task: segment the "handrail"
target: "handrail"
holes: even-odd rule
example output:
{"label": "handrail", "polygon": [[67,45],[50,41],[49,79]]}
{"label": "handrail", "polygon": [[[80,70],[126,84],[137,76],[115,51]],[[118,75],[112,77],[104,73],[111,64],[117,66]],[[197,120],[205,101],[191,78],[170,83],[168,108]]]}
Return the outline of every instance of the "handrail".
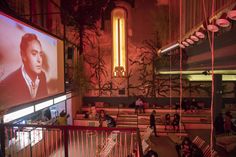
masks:
{"label": "handrail", "polygon": [[[135,128],[115,128],[99,127],[83,126],[61,125],[41,125],[35,124],[37,125],[31,124],[11,124],[8,123],[4,124],[0,124],[1,146],[2,153],[7,156],[7,152],[14,153],[14,145],[9,144],[11,145],[5,144],[11,141],[11,139],[15,138],[20,141],[24,140],[29,141],[24,138],[28,138],[27,136],[29,133],[29,140],[31,144],[29,148],[30,148],[30,153],[32,156],[32,150],[38,149],[37,145],[43,145],[42,142],[38,144],[32,144],[31,137],[30,139],[31,134],[39,136],[41,136],[37,134],[42,134],[40,139],[37,143],[42,140],[44,144],[46,142],[46,147],[39,148],[43,152],[52,153],[53,149],[55,152],[56,150],[61,151],[58,153],[63,153],[65,157],[71,156],[71,154],[76,150],[70,150],[75,148],[72,145],[73,141],[77,141],[79,137],[78,138],[78,134],[83,135],[83,140],[85,140],[85,143],[80,143],[84,149],[82,149],[83,153],[87,153],[91,155],[88,147],[87,149],[87,145],[83,145],[87,142],[91,140],[91,137],[87,135],[86,131],[90,132],[91,131],[100,134],[107,140],[106,136],[114,131],[120,131],[120,136],[119,141],[121,143],[126,142],[126,138],[122,140],[121,137],[128,134],[129,135],[134,133],[137,138],[132,138],[128,141],[137,145],[133,145],[132,148],[133,149],[137,150],[138,156],[142,157],[142,149],[139,129]],[[124,148],[121,144],[119,144],[119,149],[123,149],[127,151],[121,151],[122,155],[124,152],[129,153],[131,148]],[[23,156],[27,149],[25,145],[21,148],[23,151]],[[95,136],[96,140],[95,141],[97,146],[98,142],[99,136]],[[58,149],[57,145],[60,145],[63,151]],[[33,129],[30,131],[26,131],[28,127]],[[34,136],[33,141],[36,140]],[[127,142],[126,145],[130,145]],[[11,151],[5,151],[9,149]],[[105,132],[105,136],[103,136]],[[115,147],[114,149],[113,151],[115,151]],[[22,133],[19,132],[24,132]],[[104,142],[100,143],[101,144]],[[98,149],[100,148],[95,148]]]}

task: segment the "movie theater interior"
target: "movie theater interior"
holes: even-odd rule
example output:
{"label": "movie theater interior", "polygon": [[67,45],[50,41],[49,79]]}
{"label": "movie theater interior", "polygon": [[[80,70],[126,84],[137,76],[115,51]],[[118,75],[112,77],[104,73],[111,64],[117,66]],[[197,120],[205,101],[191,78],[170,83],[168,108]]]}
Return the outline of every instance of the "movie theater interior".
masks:
{"label": "movie theater interior", "polygon": [[236,0],[0,0],[0,157],[236,157]]}

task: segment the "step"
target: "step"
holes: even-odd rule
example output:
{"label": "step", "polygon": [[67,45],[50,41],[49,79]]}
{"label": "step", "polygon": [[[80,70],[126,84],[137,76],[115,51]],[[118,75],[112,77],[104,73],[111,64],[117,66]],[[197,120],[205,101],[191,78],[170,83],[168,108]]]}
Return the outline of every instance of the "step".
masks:
{"label": "step", "polygon": [[[146,124],[138,124],[138,128],[141,129],[145,129],[150,126],[148,125],[150,124],[144,125]],[[161,125],[157,124],[156,126],[157,130],[159,129],[163,129],[164,131],[165,125]],[[185,126],[183,125],[181,125],[180,128],[181,130],[185,130]],[[172,126],[167,126],[167,128],[170,127],[172,128]]]}
{"label": "step", "polygon": [[[182,116],[181,119],[182,122],[189,122],[198,123],[202,122],[200,123],[205,123],[210,122],[210,119],[206,117],[189,117],[191,116],[186,117]],[[139,116],[138,119],[138,121],[145,121],[149,122],[149,120],[150,118],[146,116]],[[157,121],[163,122],[164,124],[165,119],[164,117],[156,116]],[[171,117],[171,122],[173,119],[173,117]]]}
{"label": "step", "polygon": [[137,127],[137,121],[133,122],[129,121],[117,121],[117,125],[136,125]]}
{"label": "step", "polygon": [[128,122],[126,121],[131,122],[138,122],[137,119],[138,118],[127,118],[129,117],[125,118],[118,117],[117,119],[117,123],[118,121],[123,122],[125,121]]}
{"label": "step", "polygon": [[115,126],[118,128],[137,128],[137,125],[131,124],[128,125],[124,124],[119,124]]}
{"label": "step", "polygon": [[185,129],[190,129],[188,130],[195,129],[204,129],[202,130],[206,129],[209,130],[207,129],[211,129],[211,124],[209,123],[185,123],[187,122],[184,123]]}
{"label": "step", "polygon": [[[169,131],[169,132],[161,130],[162,131],[157,131],[157,135],[160,136],[169,136],[169,134],[175,134],[177,136],[188,136],[188,133],[184,131],[180,132],[175,132],[171,131],[173,132]],[[141,137],[145,135],[145,132],[144,131],[140,131],[140,133]]]}
{"label": "step", "polygon": [[137,118],[139,116],[136,114],[120,114],[119,112],[118,116],[121,117],[133,117]]}

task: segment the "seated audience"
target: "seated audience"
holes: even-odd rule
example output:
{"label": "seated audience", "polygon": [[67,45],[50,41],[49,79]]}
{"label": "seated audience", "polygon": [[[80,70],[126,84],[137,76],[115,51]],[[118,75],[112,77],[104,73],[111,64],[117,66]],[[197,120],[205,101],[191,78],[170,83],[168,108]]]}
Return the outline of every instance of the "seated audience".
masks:
{"label": "seated audience", "polygon": [[191,102],[190,108],[191,110],[191,112],[196,111],[196,109],[201,109],[200,105],[199,107],[197,101],[193,98]]}
{"label": "seated audience", "polygon": [[192,153],[192,151],[191,144],[192,144],[191,140],[187,137],[183,140],[181,147],[182,157],[191,157]]}
{"label": "seated audience", "polygon": [[171,121],[170,114],[168,112],[165,116],[165,130],[168,128],[166,127],[171,125]]}
{"label": "seated audience", "polygon": [[102,127],[103,126],[103,122],[107,119],[105,119],[106,114],[104,110],[100,110],[98,114],[96,115],[96,119],[98,119],[99,123],[99,127]]}
{"label": "seated audience", "polygon": [[63,109],[60,113],[60,116],[57,118],[56,123],[59,125],[67,125],[67,118],[69,118],[69,116]]}
{"label": "seated audience", "polygon": [[175,110],[178,110],[180,108],[180,104],[181,103],[177,102],[175,104]]}
{"label": "seated audience", "polygon": [[142,99],[140,98],[142,97],[138,97],[135,103],[135,113],[136,113],[140,112],[139,113],[143,112],[144,114],[144,104]]}
{"label": "seated audience", "polygon": [[111,128],[112,127],[116,127],[116,122],[113,117],[112,117],[107,114],[106,113],[105,118],[107,123],[107,127]]}
{"label": "seated audience", "polygon": [[223,134],[224,132],[224,119],[222,113],[219,113],[216,117],[214,122],[214,126],[215,128],[216,134]]}
{"label": "seated audience", "polygon": [[90,108],[89,117],[91,119],[95,119],[97,114],[96,108],[97,107],[93,106]]}
{"label": "seated audience", "polygon": [[174,116],[174,120],[173,118],[172,125],[175,132],[175,130],[178,131],[179,129],[179,127],[180,117],[178,113],[175,113]]}
{"label": "seated audience", "polygon": [[187,99],[183,99],[182,105],[182,109],[184,109],[185,113],[189,108],[189,103]]}

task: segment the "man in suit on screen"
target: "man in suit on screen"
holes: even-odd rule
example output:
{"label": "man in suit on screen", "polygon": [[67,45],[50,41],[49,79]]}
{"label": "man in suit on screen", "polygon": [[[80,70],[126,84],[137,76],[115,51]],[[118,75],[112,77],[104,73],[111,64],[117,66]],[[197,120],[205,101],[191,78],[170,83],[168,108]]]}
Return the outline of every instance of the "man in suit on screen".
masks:
{"label": "man in suit on screen", "polygon": [[20,67],[15,71],[9,75],[2,81],[0,83],[0,90],[4,91],[5,92],[1,92],[4,96],[0,97],[2,103],[7,105],[11,105],[23,103],[36,99],[38,99],[47,96],[48,92],[47,91],[47,86],[45,73],[42,71],[43,57],[42,45],[35,34],[27,33],[22,36],[22,37],[20,45],[20,52],[22,63],[23,63],[21,67]]}

